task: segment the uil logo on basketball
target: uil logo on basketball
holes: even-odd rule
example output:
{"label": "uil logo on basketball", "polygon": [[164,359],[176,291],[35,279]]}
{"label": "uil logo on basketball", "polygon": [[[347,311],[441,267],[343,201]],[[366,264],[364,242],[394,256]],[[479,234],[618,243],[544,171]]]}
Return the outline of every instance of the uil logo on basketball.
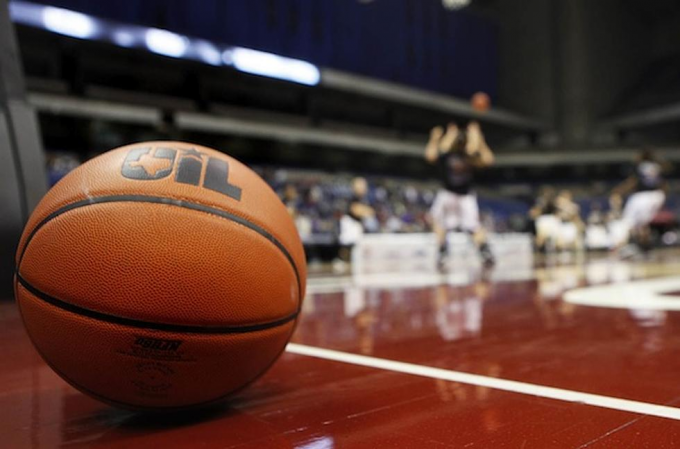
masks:
{"label": "uil logo on basketball", "polygon": [[242,189],[229,183],[229,163],[225,160],[206,155],[194,149],[182,150],[166,147],[138,147],[129,151],[123,164],[121,172],[124,177],[135,180],[152,181],[166,178],[174,172],[174,181],[178,183],[198,186],[221,193],[240,202]]}

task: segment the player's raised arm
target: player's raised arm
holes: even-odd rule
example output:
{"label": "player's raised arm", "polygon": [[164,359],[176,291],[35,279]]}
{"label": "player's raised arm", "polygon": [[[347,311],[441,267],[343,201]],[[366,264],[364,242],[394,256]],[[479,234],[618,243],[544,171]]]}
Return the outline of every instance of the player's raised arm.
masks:
{"label": "player's raised arm", "polygon": [[430,134],[429,140],[426,146],[424,156],[427,162],[432,163],[436,162],[439,155],[440,142],[444,133],[442,126],[436,126],[431,129]]}
{"label": "player's raised arm", "polygon": [[444,153],[450,151],[454,146],[460,135],[460,131],[457,125],[452,122],[447,125],[446,132],[440,141],[439,148],[440,152]]}
{"label": "player's raised arm", "polygon": [[492,151],[486,142],[480,126],[478,122],[474,121],[468,125],[466,151],[468,155],[475,157],[477,162],[476,165],[479,167],[487,167],[492,165],[495,161],[495,157]]}

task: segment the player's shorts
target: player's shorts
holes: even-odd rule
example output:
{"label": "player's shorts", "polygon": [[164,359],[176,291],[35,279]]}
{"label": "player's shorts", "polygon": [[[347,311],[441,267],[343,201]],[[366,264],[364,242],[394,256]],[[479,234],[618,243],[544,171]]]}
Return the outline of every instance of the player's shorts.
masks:
{"label": "player's shorts", "polygon": [[556,215],[552,214],[546,214],[540,216],[536,218],[536,235],[540,238],[545,240],[549,239],[553,241],[553,242],[557,242],[559,236],[561,225],[561,221]]}
{"label": "player's shorts", "polygon": [[661,209],[665,201],[665,193],[661,190],[655,190],[653,191],[643,191],[635,193],[628,198],[623,211],[623,219],[630,228],[635,228],[647,225],[653,220],[656,215]]}
{"label": "player's shorts", "polygon": [[479,209],[476,195],[472,193],[466,194],[458,194],[445,190],[440,190],[436,196],[430,211],[432,218],[437,225],[447,230],[451,230],[460,229],[464,231],[473,232],[477,230],[480,226]]}
{"label": "player's shorts", "polygon": [[560,225],[559,235],[557,240],[558,246],[570,246],[574,245],[578,242],[579,232],[578,227],[575,223],[571,222],[561,222]]}
{"label": "player's shorts", "polygon": [[348,215],[344,215],[340,221],[340,228],[339,243],[344,246],[351,246],[356,244],[362,237],[364,233],[363,225],[359,222]]}

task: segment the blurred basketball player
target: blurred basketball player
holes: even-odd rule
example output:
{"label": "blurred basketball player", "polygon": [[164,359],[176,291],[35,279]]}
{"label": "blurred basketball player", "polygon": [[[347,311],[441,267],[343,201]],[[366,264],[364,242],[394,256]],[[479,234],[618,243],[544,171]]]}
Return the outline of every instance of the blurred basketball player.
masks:
{"label": "blurred basketball player", "polygon": [[580,207],[574,200],[571,192],[567,189],[560,191],[555,200],[556,214],[560,221],[557,243],[557,249],[564,251],[575,251],[581,249],[583,244],[582,235],[585,226],[580,215]]}
{"label": "blurred basketball player", "polygon": [[425,159],[430,163],[438,166],[444,187],[438,191],[430,212],[439,246],[439,254],[438,267],[443,268],[447,252],[446,231],[461,230],[470,234],[480,253],[484,266],[494,265],[494,259],[487,243],[485,231],[480,224],[478,202],[473,188],[475,171],[485,168],[493,164],[494,156],[486,142],[478,122],[472,120],[465,129],[460,129],[454,122],[448,125],[446,132],[439,126],[431,130],[430,138],[425,150]]}
{"label": "blurred basketball player", "polygon": [[363,177],[358,177],[352,180],[352,197],[348,205],[346,212],[342,217],[340,221],[340,229],[339,242],[341,246],[340,255],[341,260],[345,262],[349,261],[350,257],[351,249],[361,238],[365,231],[365,223],[369,220],[375,217],[375,210],[370,204],[368,198],[368,183]]}
{"label": "blurred basketball player", "polygon": [[538,251],[551,252],[556,247],[558,239],[560,227],[560,220],[556,214],[557,208],[555,204],[556,196],[555,190],[551,187],[544,187],[538,197],[535,204],[529,212],[529,217],[534,220],[536,233],[535,240],[535,246]]}
{"label": "blurred basketball player", "polygon": [[630,194],[623,210],[623,221],[628,228],[630,237],[637,246],[628,245],[621,249],[620,256],[625,257],[632,256],[640,250],[647,251],[651,246],[650,223],[661,209],[665,201],[665,195],[666,183],[663,176],[668,166],[656,157],[653,151],[646,149],[639,154],[636,160],[633,174],[613,190],[612,196]]}
{"label": "blurred basketball player", "polygon": [[629,239],[630,230],[623,219],[623,199],[621,195],[617,194],[612,194],[609,200],[609,211],[606,217],[607,228],[610,242],[609,249],[614,250],[621,248],[626,245]]}

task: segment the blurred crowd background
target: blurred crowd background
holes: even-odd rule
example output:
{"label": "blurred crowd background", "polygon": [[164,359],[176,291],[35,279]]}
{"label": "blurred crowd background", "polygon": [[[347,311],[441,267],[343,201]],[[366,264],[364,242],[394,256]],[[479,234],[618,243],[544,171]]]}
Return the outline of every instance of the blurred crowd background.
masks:
{"label": "blurred crowd background", "polygon": [[[337,251],[340,220],[352,198],[352,180],[360,176],[368,181],[367,203],[377,212],[363,223],[368,233],[419,233],[432,231],[428,213],[440,181],[436,171],[422,157],[432,127],[478,120],[497,161],[475,179],[484,228],[495,233],[536,233],[535,222],[547,197],[562,197],[570,204],[569,234],[577,233],[578,244],[563,245],[565,250],[610,249],[611,223],[617,221],[624,198],[612,202],[612,189],[631,174],[636,153],[649,146],[670,163],[680,162],[677,102],[680,6],[672,0],[632,2],[570,0],[513,2],[497,0],[355,0],[318,2],[255,0],[202,0],[200,9],[188,0],[164,1],[127,0],[124,4],[78,0],[46,0],[40,3],[12,0],[10,6],[26,87],[27,103],[36,111],[47,162],[50,186],[75,166],[107,150],[133,142],[162,139],[193,142],[224,151],[259,171],[292,212],[305,245],[322,259],[332,259]],[[676,170],[667,173],[667,202],[652,223],[654,246],[677,244],[680,183]],[[476,92],[488,93],[492,107],[483,114],[471,107],[469,99]]]}
{"label": "blurred crowd background", "polygon": [[[255,171],[263,177],[286,205],[293,216],[303,241],[308,248],[328,247],[328,251],[315,251],[323,257],[331,258],[338,243],[340,220],[348,209],[353,197],[352,182],[357,176],[365,176],[368,185],[367,202],[376,212],[375,217],[364,222],[367,233],[392,233],[431,232],[431,223],[428,213],[439,187],[438,181],[382,176],[372,176],[361,173],[338,173],[267,166],[254,166]],[[493,233],[522,232],[535,233],[536,208],[549,195],[568,195],[577,207],[578,217],[574,217],[579,224],[578,231],[583,249],[604,250],[613,246],[606,236],[612,223],[618,221],[625,198],[613,203],[610,194],[616,182],[578,182],[564,184],[514,184],[493,188],[481,186],[478,190],[482,223],[486,229]],[[671,182],[665,206],[652,223],[656,246],[673,246],[678,244],[679,227],[677,217],[680,212],[680,183]],[[56,152],[48,157],[50,183],[54,183],[81,163],[76,153]]]}

